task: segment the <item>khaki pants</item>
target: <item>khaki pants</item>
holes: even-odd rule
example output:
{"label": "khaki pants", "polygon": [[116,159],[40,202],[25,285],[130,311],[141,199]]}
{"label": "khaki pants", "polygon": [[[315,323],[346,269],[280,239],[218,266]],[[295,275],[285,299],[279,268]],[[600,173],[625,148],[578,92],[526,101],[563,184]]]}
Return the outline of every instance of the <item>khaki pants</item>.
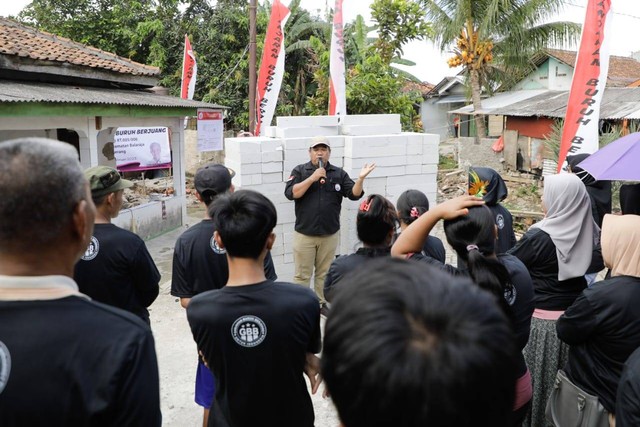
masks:
{"label": "khaki pants", "polygon": [[309,286],[312,274],[314,274],[314,286],[315,292],[321,303],[325,303],[324,294],[323,290],[325,278],[331,264],[334,259],[339,240],[339,231],[331,235],[317,236],[309,236],[294,231],[293,246],[293,254],[295,266],[295,272],[293,281],[298,284]]}

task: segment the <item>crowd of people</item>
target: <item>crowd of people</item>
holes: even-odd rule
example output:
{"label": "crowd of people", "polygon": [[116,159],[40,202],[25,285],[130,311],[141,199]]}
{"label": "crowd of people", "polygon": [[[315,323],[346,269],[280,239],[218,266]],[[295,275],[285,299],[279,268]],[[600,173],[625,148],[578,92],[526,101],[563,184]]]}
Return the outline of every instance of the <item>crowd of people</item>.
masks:
{"label": "crowd of people", "polygon": [[[328,138],[314,138],[309,147],[309,162],[295,168],[285,186],[285,195],[295,202],[296,224],[294,243],[295,283],[278,282],[270,251],[275,241],[276,208],[268,198],[254,191],[233,189],[234,171],[216,163],[199,168],[194,177],[197,198],[206,208],[205,218],[179,236],[174,249],[171,290],[184,308],[198,351],[194,401],[203,408],[204,426],[313,426],[315,417],[310,396],[325,382],[325,395],[334,401],[342,426],[638,426],[640,421],[640,184],[625,184],[620,191],[621,214],[611,214],[611,185],[599,183],[577,166],[581,159],[569,159],[570,172],[545,177],[542,207],[545,215],[516,242],[511,213],[501,204],[509,194],[501,175],[488,167],[471,167],[467,194],[433,206],[420,190],[406,190],[394,204],[381,194],[365,194],[364,182],[376,164],[365,164],[354,182],[344,170],[330,163],[331,146]],[[142,239],[111,224],[121,208],[123,190],[132,185],[114,169],[98,165],[83,172],[73,147],[53,140],[30,138],[0,142],[0,373],[0,425],[157,426],[161,424],[157,359],[147,309],[157,297],[160,275]],[[360,201],[355,222],[361,249],[335,258],[342,198]],[[442,219],[447,242],[457,257],[456,265],[448,264],[443,242],[430,234]]]}

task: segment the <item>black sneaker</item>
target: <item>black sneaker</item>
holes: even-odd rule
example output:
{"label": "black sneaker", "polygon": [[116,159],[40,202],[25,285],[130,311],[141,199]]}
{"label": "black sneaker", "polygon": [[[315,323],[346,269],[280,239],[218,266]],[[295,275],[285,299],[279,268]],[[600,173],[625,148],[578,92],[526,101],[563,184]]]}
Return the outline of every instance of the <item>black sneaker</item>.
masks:
{"label": "black sneaker", "polygon": [[330,311],[330,310],[329,306],[325,303],[324,303],[322,304],[321,305],[320,312],[321,316],[324,316],[325,318],[329,315]]}

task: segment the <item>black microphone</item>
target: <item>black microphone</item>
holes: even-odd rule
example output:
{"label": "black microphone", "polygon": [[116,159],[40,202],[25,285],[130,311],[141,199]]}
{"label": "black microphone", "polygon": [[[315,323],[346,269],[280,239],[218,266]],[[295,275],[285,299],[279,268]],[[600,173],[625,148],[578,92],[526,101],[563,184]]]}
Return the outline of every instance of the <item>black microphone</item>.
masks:
{"label": "black microphone", "polygon": [[[324,168],[322,158],[318,158],[318,164],[319,168]],[[326,181],[324,177],[321,177],[319,181],[321,185],[324,185]]]}

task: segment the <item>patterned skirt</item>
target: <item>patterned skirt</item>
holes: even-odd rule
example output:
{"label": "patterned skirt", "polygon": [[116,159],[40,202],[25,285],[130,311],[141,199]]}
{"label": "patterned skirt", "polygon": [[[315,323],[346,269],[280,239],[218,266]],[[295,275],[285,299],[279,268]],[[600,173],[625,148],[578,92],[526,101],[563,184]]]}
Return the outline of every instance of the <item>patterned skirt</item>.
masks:
{"label": "patterned skirt", "polygon": [[523,351],[526,363],[531,373],[532,379],[533,395],[530,415],[525,420],[522,426],[531,427],[543,427],[552,425],[546,419],[545,415],[546,403],[553,389],[558,369],[563,369],[568,359],[569,346],[558,338],[556,331],[556,321],[539,319],[534,317],[532,320],[529,341]]}

